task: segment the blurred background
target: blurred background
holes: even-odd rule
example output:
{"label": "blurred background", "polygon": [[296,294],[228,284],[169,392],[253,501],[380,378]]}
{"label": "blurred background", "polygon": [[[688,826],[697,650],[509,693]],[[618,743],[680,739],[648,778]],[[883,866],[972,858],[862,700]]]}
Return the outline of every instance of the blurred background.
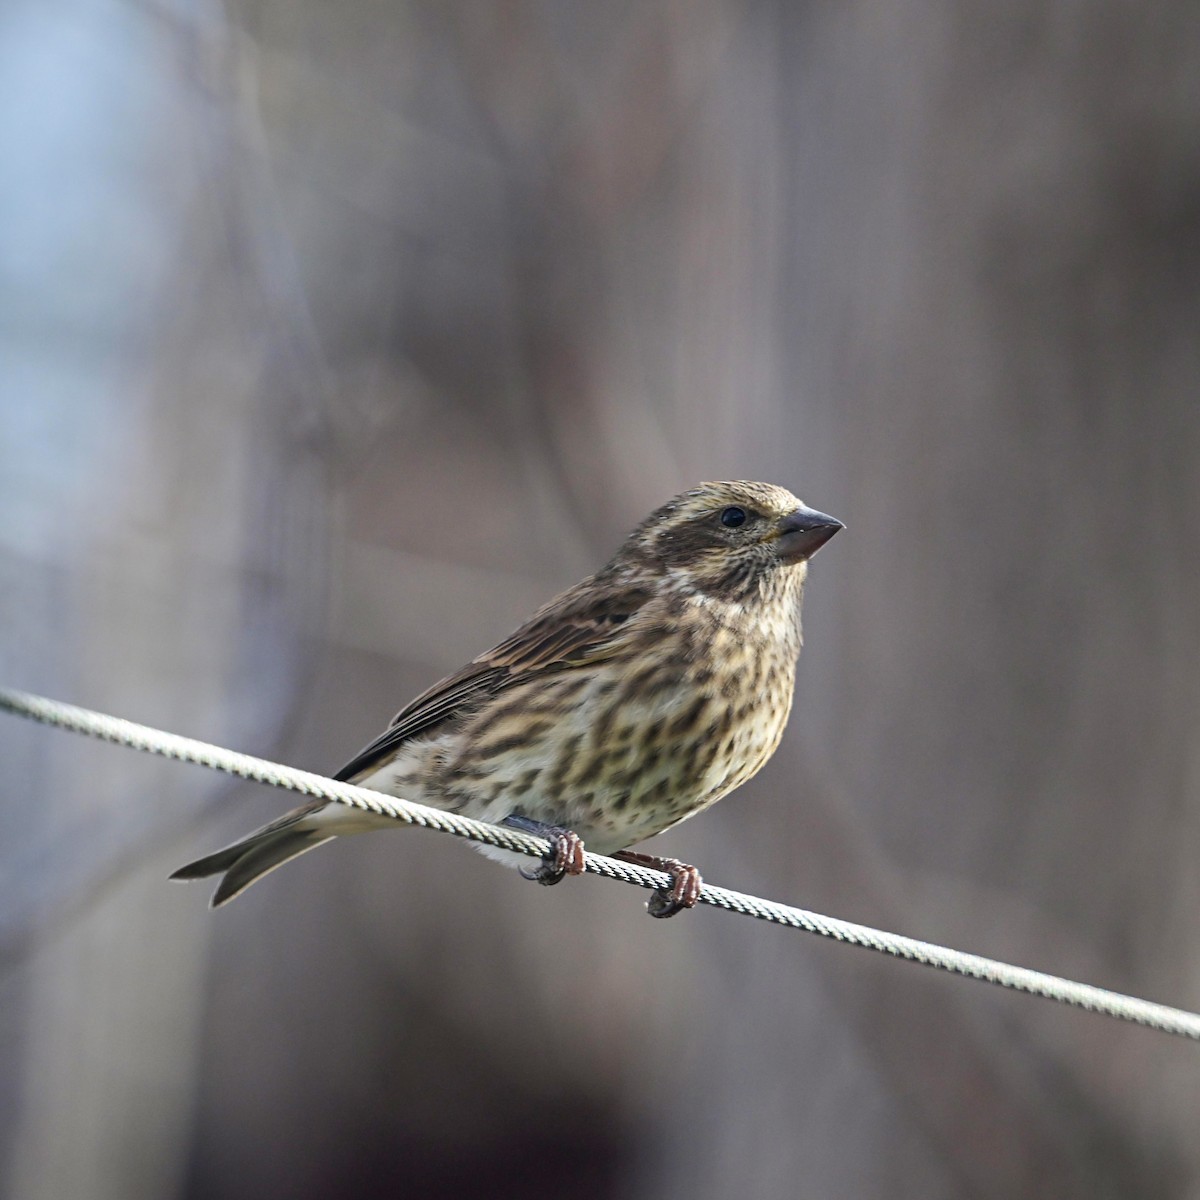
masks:
{"label": "blurred background", "polygon": [[[771,479],[848,524],[810,574],[797,704],[782,751],[749,787],[656,843],[722,884],[1181,1005],[1200,1008],[1200,548],[1200,7],[1188,2],[810,3],[805,0],[479,3],[408,0],[8,0],[0,14],[0,681],[322,772],[338,768],[417,691],[504,635],[536,605],[600,564],[648,509],[703,478]],[[168,885],[167,873],[290,806],[278,793],[0,717],[0,1193],[15,1200],[411,1196],[726,1197],[1200,1197],[1200,1052],[1186,1043],[706,910],[664,924],[646,919],[642,893],[589,879],[540,890],[447,839],[408,831],[333,844],[210,914],[207,887]]]}

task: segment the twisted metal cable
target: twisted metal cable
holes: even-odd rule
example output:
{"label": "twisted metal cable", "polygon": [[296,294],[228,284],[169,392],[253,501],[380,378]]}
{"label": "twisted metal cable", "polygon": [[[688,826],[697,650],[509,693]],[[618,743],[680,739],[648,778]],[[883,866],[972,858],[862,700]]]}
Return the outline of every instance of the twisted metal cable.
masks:
{"label": "twisted metal cable", "polygon": [[[137,750],[195,764],[300,793],[372,811],[400,821],[539,858],[551,850],[546,839],[481,822],[80,707],[73,706],[14,689],[0,688],[0,710]],[[705,884],[699,896],[700,903],[866,948],[937,969],[1041,997],[1164,1032],[1200,1041],[1200,1015],[1100,988]],[[660,872],[587,852],[585,872],[650,889],[670,887],[671,879]]]}

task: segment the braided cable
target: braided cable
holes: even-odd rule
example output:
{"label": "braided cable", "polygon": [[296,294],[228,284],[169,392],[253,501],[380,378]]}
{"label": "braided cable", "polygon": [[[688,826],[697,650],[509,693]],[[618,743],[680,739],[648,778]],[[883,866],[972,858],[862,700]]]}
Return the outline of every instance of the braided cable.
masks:
{"label": "braided cable", "polygon": [[[13,689],[0,688],[0,709],[49,725],[159,756],[192,763],[273,786],[367,810],[410,824],[534,857],[544,857],[552,848],[546,839],[478,821],[105,714]],[[717,887],[703,885],[698,902],[853,945],[1172,1034],[1200,1041],[1200,1015],[1089,985]],[[587,852],[585,872],[649,889],[670,888],[671,878],[662,872]]]}

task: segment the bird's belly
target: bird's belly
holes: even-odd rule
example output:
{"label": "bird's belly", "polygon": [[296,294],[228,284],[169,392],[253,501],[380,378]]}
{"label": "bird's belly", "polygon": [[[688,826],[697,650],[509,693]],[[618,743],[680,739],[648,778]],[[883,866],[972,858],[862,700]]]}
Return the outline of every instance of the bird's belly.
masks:
{"label": "bird's belly", "polygon": [[495,823],[514,812],[578,832],[591,849],[604,854],[645,839],[704,809],[754,775],[777,747],[790,709],[792,686],[790,662],[775,670],[755,662],[731,683],[709,672],[703,681],[677,667],[659,679],[597,674],[581,689],[566,675],[561,685],[522,697],[516,688],[508,719],[491,714],[484,728],[463,730],[460,737],[426,759],[425,780],[425,801]]}
{"label": "bird's belly", "polygon": [[628,667],[564,673],[511,689],[477,715],[436,736],[411,740],[389,764],[362,781],[369,787],[496,824],[514,812],[578,832],[591,849],[604,854],[649,838],[703,809],[752,777],[774,752],[786,723],[792,699],[795,656],[752,654],[736,645],[711,647],[715,652],[696,665],[660,658],[651,670],[633,671]]}
{"label": "bird's belly", "polygon": [[756,774],[775,751],[786,722],[786,708],[767,708],[748,715],[722,736],[708,732],[722,727],[718,719],[697,737],[683,737],[665,749],[663,766],[639,779],[628,794],[618,790],[594,811],[582,815],[574,827],[594,851],[605,853],[646,840],[714,804]]}

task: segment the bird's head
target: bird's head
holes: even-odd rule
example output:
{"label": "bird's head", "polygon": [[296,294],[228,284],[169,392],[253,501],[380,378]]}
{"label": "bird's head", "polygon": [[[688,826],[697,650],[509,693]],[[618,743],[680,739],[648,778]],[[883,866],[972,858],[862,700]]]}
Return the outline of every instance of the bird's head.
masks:
{"label": "bird's head", "polygon": [[631,534],[618,557],[686,572],[700,591],[730,595],[758,586],[762,581],[783,571],[803,577],[808,559],[844,526],[834,518],[805,506],[789,490],[767,483],[735,481],[705,483],[679,495],[654,512]]}

